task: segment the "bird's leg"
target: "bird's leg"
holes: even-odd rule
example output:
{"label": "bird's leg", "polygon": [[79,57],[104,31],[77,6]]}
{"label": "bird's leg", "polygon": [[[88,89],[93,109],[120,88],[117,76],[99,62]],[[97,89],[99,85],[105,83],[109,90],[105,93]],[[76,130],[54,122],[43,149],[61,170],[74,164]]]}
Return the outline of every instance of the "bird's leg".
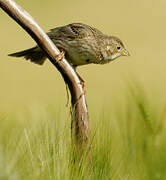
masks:
{"label": "bird's leg", "polygon": [[85,93],[85,82],[80,75],[76,72],[80,80],[84,93]]}
{"label": "bird's leg", "polygon": [[[76,68],[78,66],[73,66],[74,69],[76,73],[79,78],[81,84],[84,92],[85,94],[85,82],[79,74],[77,73]],[[62,49],[60,49],[60,53],[56,56],[56,60],[59,61],[61,61],[65,56],[65,51]]]}
{"label": "bird's leg", "polygon": [[[84,92],[85,94],[85,82],[79,74],[77,73],[76,68],[78,66],[73,66],[74,69],[76,73],[80,80],[80,82],[82,86]],[[56,56],[56,60],[59,61],[61,61],[65,56],[65,51],[62,49],[60,49],[60,53]]]}
{"label": "bird's leg", "polygon": [[[81,99],[84,94],[85,96],[85,82],[79,74],[75,71],[80,81],[80,83],[82,87],[83,91],[77,100],[76,103],[78,103],[80,99]],[[74,67],[74,69],[75,69],[75,68]]]}
{"label": "bird's leg", "polygon": [[84,92],[85,94],[85,82],[79,74],[77,73],[76,68],[78,66],[73,66],[74,69],[78,77],[79,77],[80,83],[82,86]]}

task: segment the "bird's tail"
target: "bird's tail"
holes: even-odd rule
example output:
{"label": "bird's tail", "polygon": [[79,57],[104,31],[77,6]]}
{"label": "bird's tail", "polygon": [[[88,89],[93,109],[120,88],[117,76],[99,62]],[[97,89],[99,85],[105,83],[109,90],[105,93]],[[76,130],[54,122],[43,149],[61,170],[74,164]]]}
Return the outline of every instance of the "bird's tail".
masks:
{"label": "bird's tail", "polygon": [[46,56],[44,52],[37,46],[29,49],[14,53],[8,55],[8,56],[17,57],[23,57],[27,60],[31,60],[30,61],[35,63],[41,65],[43,64],[46,58]]}

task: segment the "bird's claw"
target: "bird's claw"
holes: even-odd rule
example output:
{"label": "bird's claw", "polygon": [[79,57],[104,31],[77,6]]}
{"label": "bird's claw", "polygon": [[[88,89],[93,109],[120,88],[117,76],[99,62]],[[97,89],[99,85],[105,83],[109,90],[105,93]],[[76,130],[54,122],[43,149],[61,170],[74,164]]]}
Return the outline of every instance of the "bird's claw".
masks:
{"label": "bird's claw", "polygon": [[64,59],[65,55],[65,51],[61,50],[63,51],[60,51],[60,52],[56,57],[55,59],[58,61],[62,61],[60,60]]}
{"label": "bird's claw", "polygon": [[81,80],[80,84],[81,84],[83,91],[84,95],[86,91],[85,88],[85,82]]}
{"label": "bird's claw", "polygon": [[79,97],[77,101],[78,101],[83,97],[81,96],[85,95],[85,83],[81,77],[80,82],[80,83],[82,87],[83,91]]}

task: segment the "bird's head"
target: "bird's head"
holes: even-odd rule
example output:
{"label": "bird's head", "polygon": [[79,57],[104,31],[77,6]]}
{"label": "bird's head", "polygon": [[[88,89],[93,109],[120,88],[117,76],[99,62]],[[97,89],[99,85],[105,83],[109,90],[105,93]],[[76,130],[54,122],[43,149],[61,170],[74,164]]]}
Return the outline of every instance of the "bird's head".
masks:
{"label": "bird's head", "polygon": [[118,38],[114,36],[109,36],[108,39],[106,46],[106,51],[107,53],[105,55],[105,59],[113,60],[117,58],[117,57],[124,56],[130,56],[130,54],[126,48],[124,46],[123,42]]}

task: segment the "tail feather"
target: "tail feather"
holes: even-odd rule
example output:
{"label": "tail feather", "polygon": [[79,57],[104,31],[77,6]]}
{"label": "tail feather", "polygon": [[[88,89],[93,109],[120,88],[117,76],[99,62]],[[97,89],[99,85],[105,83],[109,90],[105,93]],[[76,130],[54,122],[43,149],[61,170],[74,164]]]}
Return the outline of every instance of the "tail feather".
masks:
{"label": "tail feather", "polygon": [[46,58],[46,56],[44,52],[38,47],[37,46],[29,49],[14,53],[8,55],[8,56],[17,57],[23,57],[27,60],[31,60],[30,61],[35,63],[41,65],[43,64]]}

